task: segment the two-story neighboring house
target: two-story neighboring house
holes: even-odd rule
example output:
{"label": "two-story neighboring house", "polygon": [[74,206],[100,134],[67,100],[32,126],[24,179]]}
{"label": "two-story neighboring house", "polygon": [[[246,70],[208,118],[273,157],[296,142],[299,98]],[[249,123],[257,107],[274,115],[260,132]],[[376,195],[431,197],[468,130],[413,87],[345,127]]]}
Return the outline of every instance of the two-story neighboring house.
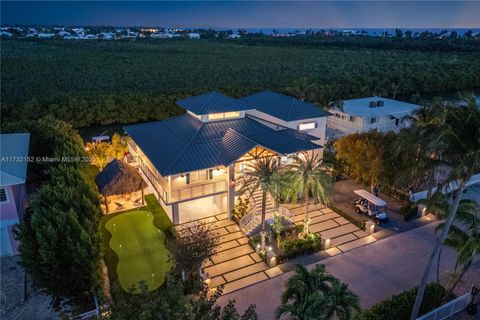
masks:
{"label": "two-story neighboring house", "polygon": [[328,128],[338,131],[342,134],[348,134],[360,132],[365,132],[375,129],[381,132],[397,131],[410,125],[408,118],[421,106],[414,104],[375,96],[365,98],[346,100],[342,101],[338,106],[333,107],[329,110],[332,116],[328,118],[327,125]]}
{"label": "two-story neighboring house", "polygon": [[27,203],[27,194],[25,185],[28,159],[29,137],[30,133],[16,133],[14,134],[0,134],[0,234],[1,256],[17,254],[18,242],[14,239],[12,228],[23,218]]}
{"label": "two-story neighboring house", "polygon": [[326,118],[330,114],[313,105],[291,97],[269,91],[265,91],[240,99],[235,99],[216,92],[212,92],[178,101],[178,105],[187,110],[186,113],[166,120],[126,126],[125,130],[130,135],[129,151],[135,158],[141,172],[154,190],[160,202],[171,219],[176,224],[198,219],[224,212],[232,212],[236,199],[236,181],[241,178],[246,163],[257,157],[275,156],[282,165],[290,162],[291,155],[304,151],[321,153],[325,130]]}

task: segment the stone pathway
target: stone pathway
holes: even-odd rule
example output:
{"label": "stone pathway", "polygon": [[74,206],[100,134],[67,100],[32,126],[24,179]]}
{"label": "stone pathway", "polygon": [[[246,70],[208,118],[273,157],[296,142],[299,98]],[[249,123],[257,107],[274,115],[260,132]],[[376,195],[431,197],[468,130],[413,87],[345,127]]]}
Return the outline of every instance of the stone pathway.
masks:
{"label": "stone pathway", "polygon": [[229,219],[226,213],[202,219],[197,221],[210,224],[213,230],[219,234],[219,241],[216,250],[216,254],[204,263],[204,270],[208,275],[210,279],[209,287],[213,289],[221,285],[224,285],[223,293],[226,294],[231,292],[277,276],[283,273],[279,267],[269,268],[266,264],[248,243],[248,238],[244,232],[240,230],[236,222]]}
{"label": "stone pathway", "polygon": [[[280,275],[290,270],[291,266],[287,264],[269,268],[266,264],[249,244],[247,235],[241,230],[236,223],[228,218],[227,213],[217,215],[196,221],[210,224],[213,230],[218,233],[219,241],[216,250],[216,254],[204,263],[204,272],[208,274],[210,280],[209,287],[213,289],[221,285],[224,286],[224,295],[229,293]],[[334,256],[371,243],[378,240],[368,234],[332,210],[321,205],[312,205],[309,207],[311,220],[310,231],[331,239],[331,247],[324,251],[324,257]],[[305,216],[303,205],[286,205],[294,214],[293,222],[298,225],[303,224]]]}
{"label": "stone pathway", "polygon": [[[330,246],[325,252],[329,255],[332,256],[349,251],[358,247],[377,241],[377,239],[359,228],[332,210],[320,204],[309,205],[310,221],[310,232],[319,234],[323,237],[331,239]],[[296,225],[303,225],[305,218],[305,206],[301,204],[289,204],[285,205],[294,215],[293,220]]]}

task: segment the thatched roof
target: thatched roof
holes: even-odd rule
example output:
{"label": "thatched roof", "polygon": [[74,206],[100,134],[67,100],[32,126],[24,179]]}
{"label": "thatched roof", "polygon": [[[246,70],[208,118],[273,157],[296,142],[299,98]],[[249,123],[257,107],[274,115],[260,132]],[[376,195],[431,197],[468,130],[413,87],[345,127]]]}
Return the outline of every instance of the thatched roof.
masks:
{"label": "thatched roof", "polygon": [[146,187],[147,185],[135,168],[134,168],[123,162],[117,159],[114,159],[96,176],[95,181],[101,194],[106,196],[115,195],[120,195],[138,191]]}

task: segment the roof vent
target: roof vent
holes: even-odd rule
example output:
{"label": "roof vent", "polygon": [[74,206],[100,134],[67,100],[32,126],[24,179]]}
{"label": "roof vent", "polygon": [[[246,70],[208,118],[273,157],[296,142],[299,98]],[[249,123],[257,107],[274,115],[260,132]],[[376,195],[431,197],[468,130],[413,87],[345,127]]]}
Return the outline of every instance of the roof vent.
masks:
{"label": "roof vent", "polygon": [[384,101],[382,100],[378,100],[377,103],[378,108],[379,107],[384,106]]}
{"label": "roof vent", "polygon": [[375,101],[370,101],[369,103],[369,107],[372,108],[378,107],[377,106],[377,102]]}

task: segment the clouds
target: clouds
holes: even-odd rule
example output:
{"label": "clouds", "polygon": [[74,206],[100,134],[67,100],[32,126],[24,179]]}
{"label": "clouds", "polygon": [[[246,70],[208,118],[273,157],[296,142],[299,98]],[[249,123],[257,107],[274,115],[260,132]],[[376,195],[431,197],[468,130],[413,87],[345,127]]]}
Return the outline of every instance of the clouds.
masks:
{"label": "clouds", "polygon": [[408,28],[480,28],[480,20],[476,13],[480,12],[480,2],[464,1],[292,1],[202,1],[184,2],[180,1],[166,2],[44,2],[15,2],[1,2],[2,11],[1,16],[3,23],[34,24],[90,25],[147,26],[203,27],[282,28],[296,27],[301,28],[319,28],[323,27],[344,28],[387,28],[391,27]]}

